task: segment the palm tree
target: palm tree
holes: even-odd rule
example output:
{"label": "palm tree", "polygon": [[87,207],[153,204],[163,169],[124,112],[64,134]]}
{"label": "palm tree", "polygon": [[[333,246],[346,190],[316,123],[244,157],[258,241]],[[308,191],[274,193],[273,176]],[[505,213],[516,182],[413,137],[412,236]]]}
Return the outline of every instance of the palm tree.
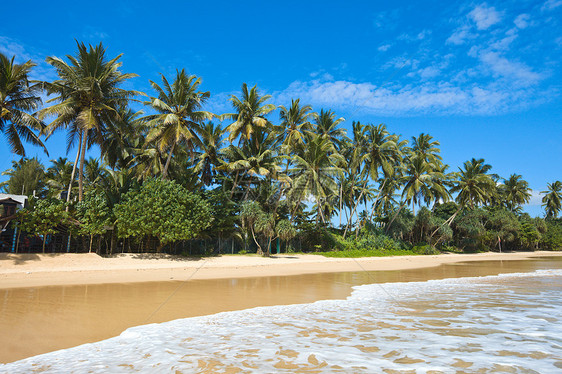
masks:
{"label": "palm tree", "polygon": [[21,156],[25,156],[25,151],[22,143],[22,139],[32,144],[41,146],[47,152],[45,147],[37,135],[33,131],[42,131],[44,127],[43,123],[33,115],[27,112],[36,110],[42,102],[40,98],[37,94],[40,89],[39,83],[30,84],[28,77],[31,70],[36,64],[30,61],[20,64],[14,64],[15,56],[10,59],[5,55],[0,52],[0,132],[3,132],[10,146],[11,152]]}
{"label": "palm tree", "polygon": [[483,159],[472,159],[464,163],[464,170],[459,168],[457,175],[458,179],[454,182],[455,184],[451,189],[451,193],[458,193],[456,200],[460,207],[469,206],[473,208],[478,205],[488,204],[495,192],[495,184],[492,178],[487,173],[491,168],[490,164],[485,164]]}
{"label": "palm tree", "polygon": [[119,118],[112,119],[107,125],[104,142],[101,145],[101,154],[103,159],[111,169],[124,169],[128,167],[135,156],[135,153],[143,146],[147,129],[145,121],[141,116],[144,113],[141,111],[135,112],[129,108],[119,108]]}
{"label": "palm tree", "polygon": [[7,193],[13,194],[42,197],[45,190],[45,176],[44,167],[38,159],[35,157],[30,159],[24,158],[18,161],[12,161],[12,168],[5,171],[0,175],[10,176],[8,180],[0,184],[0,188]]}
{"label": "palm tree", "polygon": [[345,129],[338,127],[344,120],[344,117],[337,118],[335,113],[330,110],[324,111],[324,109],[321,109],[320,113],[314,113],[313,115],[314,133],[322,137],[331,141],[338,149],[342,144],[346,135]]}
{"label": "palm tree", "polygon": [[442,157],[439,155],[440,151],[439,147],[440,143],[437,141],[432,141],[433,137],[428,134],[421,133],[418,137],[412,137],[412,152],[417,156],[421,157],[427,162],[431,163],[437,166],[441,163]]}
{"label": "palm tree", "polygon": [[562,182],[556,181],[547,185],[547,191],[541,191],[541,194],[545,194],[542,199],[542,205],[545,209],[547,219],[557,218],[558,214],[562,209]]}
{"label": "palm tree", "polygon": [[504,183],[499,186],[499,190],[505,203],[507,208],[512,212],[516,210],[517,208],[523,204],[528,203],[531,197],[530,189],[527,182],[523,180],[521,175],[516,174],[512,174],[509,178],[503,180]]}
{"label": "palm tree", "polygon": [[207,186],[211,184],[215,174],[214,167],[220,166],[223,161],[221,153],[221,149],[224,143],[223,136],[224,131],[220,125],[216,125],[209,121],[200,131],[201,144],[200,146],[201,150],[197,157],[198,161],[195,167],[195,171],[201,175],[201,181]]}
{"label": "palm tree", "polygon": [[279,178],[284,179],[279,173],[280,169],[277,163],[278,159],[274,149],[272,136],[260,132],[255,135],[258,145],[256,148],[256,143],[252,142],[246,146],[238,147],[232,144],[225,148],[222,152],[225,156],[226,162],[216,169],[232,173],[236,173],[231,193],[231,198],[235,190],[240,183],[239,179],[246,184],[244,195],[244,200],[248,199],[250,185],[258,182],[260,178],[275,179]]}
{"label": "palm tree", "polygon": [[436,171],[431,163],[428,162],[422,157],[414,155],[408,159],[405,169],[405,173],[402,180],[404,187],[402,194],[403,202],[411,202],[414,216],[415,214],[415,205],[421,203],[422,199],[427,204],[439,199],[448,198],[448,192],[440,182],[445,178],[444,174],[440,171]]}
{"label": "palm tree", "polygon": [[86,47],[83,43],[77,42],[78,52],[76,56],[67,55],[68,63],[57,57],[47,57],[46,61],[56,69],[59,79],[51,83],[42,83],[48,93],[56,96],[47,102],[55,104],[40,111],[40,118],[51,116],[57,116],[47,127],[44,132],[48,137],[57,130],[63,128],[69,131],[69,146],[74,142],[75,135],[79,134],[79,142],[78,151],[80,164],[79,171],[79,201],[82,201],[83,191],[85,152],[94,143],[100,144],[104,143],[105,126],[112,120],[119,117],[117,108],[126,107],[130,98],[141,93],[136,91],[126,90],[119,87],[127,80],[138,75],[134,74],[125,74],[119,71],[121,54],[110,60],[106,59],[105,50],[102,44]]}
{"label": "palm tree", "polygon": [[290,153],[296,147],[304,145],[305,130],[310,130],[312,125],[309,121],[311,115],[312,107],[311,105],[300,106],[300,99],[291,100],[291,105],[288,109],[284,106],[280,106],[280,116],[281,124],[275,128],[276,132],[280,134],[280,141],[282,150],[286,154]]}
{"label": "palm tree", "polygon": [[225,130],[230,133],[228,139],[231,143],[240,136],[240,142],[249,143],[253,135],[259,128],[264,129],[272,124],[266,118],[267,114],[276,109],[275,105],[264,103],[272,97],[269,95],[260,96],[255,85],[249,90],[246,83],[242,83],[242,96],[239,98],[232,94],[230,100],[237,113],[224,114],[220,117],[235,120]]}
{"label": "palm tree", "polygon": [[171,85],[164,75],[161,74],[164,89],[154,82],[150,81],[152,87],[158,93],[158,97],[151,97],[150,101],[145,103],[160,113],[146,117],[147,125],[152,128],[146,138],[147,143],[155,143],[160,152],[169,152],[161,176],[166,179],[169,166],[175,147],[182,141],[191,152],[202,143],[197,135],[204,120],[208,120],[214,117],[212,113],[200,110],[204,103],[210,96],[209,92],[198,91],[202,79],[192,75],[188,75],[184,69],[176,72],[175,80]]}
{"label": "palm tree", "polygon": [[440,228],[446,224],[450,226],[454,219],[462,209],[468,206],[472,209],[476,206],[490,203],[494,198],[496,194],[496,183],[493,178],[493,176],[486,173],[492,168],[491,165],[485,163],[484,159],[472,159],[464,163],[464,170],[459,167],[459,172],[453,174],[454,180],[450,181],[453,184],[449,192],[451,193],[457,193],[456,200],[458,207],[456,211],[440,226],[431,234],[430,239],[435,235]]}
{"label": "palm tree", "polygon": [[293,156],[293,162],[295,166],[290,172],[293,179],[291,195],[297,203],[297,207],[309,194],[313,196],[316,202],[318,212],[317,217],[321,218],[323,223],[327,224],[323,212],[323,206],[329,195],[338,193],[338,186],[336,182],[336,177],[341,176],[343,172],[341,166],[345,164],[345,160],[340,154],[336,152],[334,145],[329,139],[320,135],[311,134],[311,138],[307,143],[302,152]]}
{"label": "palm tree", "polygon": [[68,159],[60,156],[57,160],[51,160],[52,165],[47,169],[46,174],[46,183],[49,187],[51,197],[60,198],[62,194],[68,187],[70,183],[73,168],[73,164]]}

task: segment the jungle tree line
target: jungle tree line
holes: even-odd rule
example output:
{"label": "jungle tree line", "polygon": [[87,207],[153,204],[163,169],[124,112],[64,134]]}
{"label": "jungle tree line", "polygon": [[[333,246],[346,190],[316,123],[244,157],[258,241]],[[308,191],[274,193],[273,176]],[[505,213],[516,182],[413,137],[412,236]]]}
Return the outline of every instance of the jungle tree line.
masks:
{"label": "jungle tree line", "polygon": [[[124,89],[124,84],[137,75],[121,72],[120,55],[109,59],[102,44],[94,46],[77,43],[77,53],[64,58],[49,57],[45,60],[57,71],[58,79],[52,82],[30,81],[29,75],[35,65],[32,61],[16,65],[15,59],[0,54],[0,127],[14,154],[25,156],[24,141],[45,148],[42,140],[59,131],[67,132],[67,150],[76,149],[74,161],[64,158],[55,159],[47,169],[35,158],[16,161],[4,174],[10,177],[3,187],[9,193],[33,195],[64,203],[66,216],[72,217],[81,234],[90,236],[90,246],[95,235],[104,235],[104,227],[117,227],[110,237],[145,236],[159,237],[161,247],[171,242],[197,237],[237,238],[246,245],[252,240],[259,252],[269,253],[272,241],[278,237],[287,242],[297,235],[308,237],[307,245],[328,235],[327,230],[336,228],[343,241],[367,232],[412,244],[423,242],[433,247],[453,243],[462,247],[461,231],[470,236],[471,231],[461,224],[471,221],[473,236],[480,246],[501,248],[502,236],[495,231],[474,234],[474,227],[490,227],[489,221],[497,214],[516,218],[519,227],[530,220],[538,238],[547,231],[546,225],[523,214],[520,207],[531,199],[531,190],[521,175],[513,174],[505,178],[492,173],[492,167],[482,159],[473,158],[454,171],[444,163],[440,154],[440,143],[427,133],[407,140],[389,131],[387,125],[353,122],[349,134],[341,126],[344,120],[325,108],[316,113],[311,106],[294,99],[288,106],[271,104],[271,97],[244,83],[239,95],[231,95],[232,113],[218,114],[204,110],[211,93],[202,90],[202,79],[181,69],[172,78],[160,74],[160,80],[150,82],[153,94]],[[154,187],[153,192],[163,198],[158,203],[168,208],[165,190],[180,201],[197,204],[197,228],[187,222],[168,238],[127,225],[123,206],[138,204],[154,204],[149,195],[135,201],[145,185]],[[546,221],[557,225],[561,206],[562,182],[554,181],[542,192]],[[100,159],[86,158],[87,150],[94,146],[100,149]],[[130,108],[133,101],[145,104],[146,113]],[[167,216],[154,213],[163,231]],[[51,98],[43,104],[39,96],[42,91]],[[87,212],[107,212],[96,218]],[[519,244],[523,235],[515,233]],[[146,220],[135,224],[149,226]]]}

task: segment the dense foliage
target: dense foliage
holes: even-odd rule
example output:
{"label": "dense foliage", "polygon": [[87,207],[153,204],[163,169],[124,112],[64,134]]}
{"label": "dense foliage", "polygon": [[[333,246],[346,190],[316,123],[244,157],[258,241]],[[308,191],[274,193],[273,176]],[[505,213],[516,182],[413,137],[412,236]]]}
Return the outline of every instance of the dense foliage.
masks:
{"label": "dense foliage", "polygon": [[[53,82],[30,83],[27,77],[34,63],[14,64],[14,60],[0,54],[0,129],[9,140],[14,152],[23,156],[22,140],[41,145],[40,136],[47,138],[57,131],[66,131],[68,148],[76,151],[75,161],[59,158],[46,168],[35,158],[16,161],[4,174],[10,178],[0,186],[5,192],[38,197],[37,203],[20,213],[19,224],[29,235],[40,234],[45,245],[47,235],[60,235],[77,250],[90,250],[96,240],[96,252],[163,250],[179,253],[202,254],[247,251],[269,255],[274,247],[286,251],[341,251],[344,255],[404,253],[430,254],[444,249],[457,251],[562,249],[562,229],[558,217],[562,208],[562,182],[553,181],[542,194],[545,218],[532,218],[522,212],[522,206],[530,201],[531,189],[519,173],[503,178],[492,173],[492,166],[480,158],[472,158],[454,171],[440,157],[440,143],[427,133],[406,140],[382,124],[353,122],[349,132],[342,127],[343,119],[324,107],[318,111],[294,98],[288,106],[276,105],[255,86],[242,85],[240,95],[231,95],[232,113],[212,113],[204,109],[211,93],[203,89],[202,79],[180,68],[171,78],[160,74],[158,82],[150,81],[153,94],[144,94],[123,88],[135,74],[121,72],[120,56],[109,58],[103,45],[87,46],[78,42],[76,55],[46,58],[59,77]],[[144,97],[145,113],[133,111],[128,105]],[[100,159],[85,157],[90,147],[99,147]],[[41,107],[41,88],[52,98]],[[6,101],[6,97],[21,98],[21,105]]]}
{"label": "dense foliage", "polygon": [[211,224],[212,218],[208,204],[198,196],[189,192],[184,188],[173,181],[168,181],[160,179],[149,179],[138,190],[134,189],[126,193],[121,203],[116,206],[114,211],[118,233],[121,237],[140,236],[152,236],[158,238],[160,243],[157,249],[159,253],[163,246],[171,242],[190,239],[194,237]]}

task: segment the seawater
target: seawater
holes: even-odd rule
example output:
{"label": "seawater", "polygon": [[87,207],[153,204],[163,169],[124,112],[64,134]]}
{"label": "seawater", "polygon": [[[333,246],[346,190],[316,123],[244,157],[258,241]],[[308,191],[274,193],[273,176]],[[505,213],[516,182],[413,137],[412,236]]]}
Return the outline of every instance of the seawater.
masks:
{"label": "seawater", "polygon": [[353,293],[345,300],[328,300],[307,304],[255,308],[129,328],[118,337],[37,356],[0,366],[0,372],[17,373],[23,372],[132,373],[137,372],[168,373],[221,372],[226,373],[249,372],[269,373],[273,372],[418,373],[553,373],[562,372],[562,269],[492,276],[435,280],[419,282],[372,284],[354,287]]}

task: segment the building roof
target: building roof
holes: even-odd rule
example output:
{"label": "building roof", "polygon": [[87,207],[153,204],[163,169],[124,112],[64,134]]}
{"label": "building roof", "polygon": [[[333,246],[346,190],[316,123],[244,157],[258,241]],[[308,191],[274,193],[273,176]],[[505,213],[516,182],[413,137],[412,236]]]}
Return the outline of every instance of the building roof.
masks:
{"label": "building roof", "polygon": [[28,198],[27,196],[23,195],[17,195],[0,193],[0,200],[11,199],[23,206],[24,206]]}

